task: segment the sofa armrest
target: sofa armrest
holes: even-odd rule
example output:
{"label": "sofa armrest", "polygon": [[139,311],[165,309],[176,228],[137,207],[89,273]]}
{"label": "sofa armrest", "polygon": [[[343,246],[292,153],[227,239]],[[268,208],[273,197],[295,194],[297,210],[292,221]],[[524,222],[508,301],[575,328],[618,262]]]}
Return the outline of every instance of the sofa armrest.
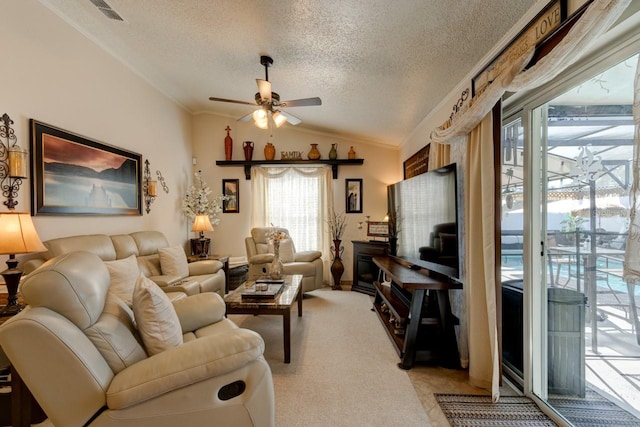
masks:
{"label": "sofa armrest", "polygon": [[177,275],[158,275],[154,276],[147,277],[162,288],[178,284],[183,278]]}
{"label": "sofa armrest", "polygon": [[225,333],[205,336],[164,351],[128,367],[115,375],[106,393],[108,408],[113,409],[124,409],[180,388],[211,378],[226,374],[244,366],[260,357],[264,350],[264,341],[257,333],[244,329],[238,329]]}
{"label": "sofa armrest", "polygon": [[310,251],[306,251],[296,252],[294,256],[294,261],[297,262],[311,262],[321,257],[322,253],[319,251],[314,250]]}
{"label": "sofa armrest", "polygon": [[223,266],[222,262],[215,260],[204,260],[200,261],[196,261],[188,264],[189,274],[191,276],[196,276],[200,275],[213,274],[219,271]]}
{"label": "sofa armrest", "polygon": [[271,263],[273,260],[274,256],[275,255],[271,254],[266,253],[268,254],[261,254],[255,255],[249,258],[248,260],[249,264],[258,264]]}
{"label": "sofa armrest", "polygon": [[21,264],[20,268],[22,269],[23,273],[25,276],[30,273],[34,271],[38,268],[43,264],[44,264],[45,260],[40,258],[35,258],[26,261],[22,263]]}
{"label": "sofa armrest", "polygon": [[208,325],[219,322],[224,318],[226,310],[226,306],[221,296],[213,292],[205,292],[175,301],[173,303],[181,325],[183,333],[191,332]]}

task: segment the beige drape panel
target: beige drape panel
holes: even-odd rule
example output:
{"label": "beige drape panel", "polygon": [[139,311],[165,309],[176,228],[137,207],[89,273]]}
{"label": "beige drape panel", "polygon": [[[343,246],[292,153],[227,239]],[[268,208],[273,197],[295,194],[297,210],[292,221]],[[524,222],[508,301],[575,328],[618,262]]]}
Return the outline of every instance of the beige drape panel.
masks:
{"label": "beige drape panel", "polygon": [[533,56],[533,47],[512,61],[484,91],[469,102],[453,119],[446,122],[431,133],[431,141],[454,145],[456,152],[459,146],[467,145],[466,153],[465,192],[466,267],[464,292],[468,310],[469,372],[471,382],[475,385],[490,390],[495,401],[499,398],[499,361],[497,333],[495,274],[494,185],[493,142],[490,118],[492,109],[506,91],[532,89],[548,82],[575,62],[599,36],[603,34],[620,16],[632,0],[595,0],[554,49],[529,69],[523,70]]}
{"label": "beige drape panel", "polygon": [[[635,130],[634,135],[633,168],[633,180],[629,195],[630,205],[630,223],[625,250],[625,261],[623,273],[623,278],[627,283],[630,301],[635,301],[634,291],[636,286],[640,286],[640,173],[640,55],[639,55],[634,83],[634,94],[633,113]],[[640,323],[638,316],[636,305],[632,303],[631,310],[631,314],[633,318],[635,328],[640,330]],[[638,344],[640,344],[640,335],[638,338]]]}
{"label": "beige drape panel", "polygon": [[433,142],[431,145],[429,153],[429,165],[428,169],[433,170],[447,165],[451,163],[451,146],[448,144],[444,144]]}
{"label": "beige drape panel", "polygon": [[494,164],[494,154],[492,124],[492,116],[490,112],[469,135],[467,147],[465,204],[466,208],[466,224],[465,228],[466,242],[466,305],[468,309],[468,326],[470,363],[469,368],[470,383],[475,386],[490,390],[495,401],[499,396],[499,365],[495,286],[495,255],[494,228],[495,224],[494,199],[495,195],[493,174]]}

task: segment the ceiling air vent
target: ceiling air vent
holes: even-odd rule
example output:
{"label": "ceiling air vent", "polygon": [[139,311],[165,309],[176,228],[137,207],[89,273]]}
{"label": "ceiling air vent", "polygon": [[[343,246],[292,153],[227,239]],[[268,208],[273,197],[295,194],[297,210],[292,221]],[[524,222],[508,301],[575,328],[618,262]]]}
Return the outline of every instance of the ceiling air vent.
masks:
{"label": "ceiling air vent", "polygon": [[103,0],[89,0],[95,6],[108,18],[114,20],[120,21],[124,21],[124,19]]}

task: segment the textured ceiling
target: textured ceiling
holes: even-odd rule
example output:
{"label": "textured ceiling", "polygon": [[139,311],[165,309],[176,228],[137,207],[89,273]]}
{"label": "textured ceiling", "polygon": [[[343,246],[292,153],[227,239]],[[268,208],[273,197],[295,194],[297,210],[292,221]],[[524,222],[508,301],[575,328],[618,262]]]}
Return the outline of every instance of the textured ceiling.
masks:
{"label": "textured ceiling", "polygon": [[208,101],[209,96],[252,102],[257,89],[255,79],[264,77],[264,68],[260,65],[259,55],[269,54],[275,62],[269,70],[269,79],[282,100],[319,96],[323,106],[293,107],[286,111],[302,119],[301,127],[392,145],[400,145],[422,120],[465,76],[536,1],[532,0],[351,0],[209,0],[105,0],[125,21],[108,20],[89,0],[40,0],[44,4],[129,66],[164,93],[194,113],[207,111],[236,118],[251,112],[252,107]]}

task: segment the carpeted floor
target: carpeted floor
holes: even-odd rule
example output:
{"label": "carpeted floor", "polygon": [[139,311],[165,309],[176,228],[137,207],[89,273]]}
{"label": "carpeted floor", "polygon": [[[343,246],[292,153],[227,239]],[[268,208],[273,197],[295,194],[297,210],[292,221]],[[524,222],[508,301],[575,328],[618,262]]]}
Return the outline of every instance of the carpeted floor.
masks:
{"label": "carpeted floor", "polygon": [[276,423],[277,427],[328,426],[334,427],[383,426],[431,426],[430,421],[409,379],[407,372],[396,367],[399,359],[377,317],[371,310],[371,300],[369,296],[355,292],[333,291],[328,287],[305,294],[302,318],[297,318],[297,308],[292,309],[291,364],[283,364],[282,321],[281,316],[258,316],[232,315],[228,317],[242,327],[256,331],[262,335],[266,343],[265,357],[271,366],[274,381],[276,401]]}
{"label": "carpeted floor", "polygon": [[452,427],[512,427],[516,426],[527,427],[556,427],[555,423],[542,412],[532,400],[526,397],[514,396],[505,396],[500,398],[499,402],[493,403],[490,396],[476,395],[444,394],[435,394],[436,399]]}

